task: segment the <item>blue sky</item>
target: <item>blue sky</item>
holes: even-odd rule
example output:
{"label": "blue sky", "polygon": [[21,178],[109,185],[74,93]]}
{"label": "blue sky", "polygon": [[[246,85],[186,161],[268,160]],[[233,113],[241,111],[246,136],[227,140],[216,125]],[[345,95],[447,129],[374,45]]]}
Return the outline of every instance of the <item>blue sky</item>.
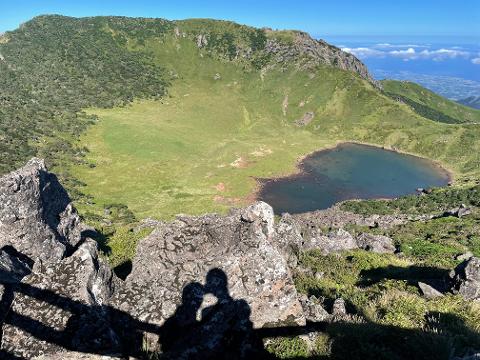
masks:
{"label": "blue sky", "polygon": [[117,15],[179,19],[197,17],[225,19],[259,27],[266,26],[279,29],[287,28],[305,30],[317,37],[337,35],[372,35],[376,36],[407,35],[429,36],[435,35],[463,37],[468,35],[480,37],[480,0],[377,0],[363,1],[343,0],[339,1],[271,0],[202,1],[198,0],[169,1],[155,0],[83,0],[79,1],[61,0],[0,0],[0,31],[13,30],[21,23],[37,15],[54,13],[72,16]]}

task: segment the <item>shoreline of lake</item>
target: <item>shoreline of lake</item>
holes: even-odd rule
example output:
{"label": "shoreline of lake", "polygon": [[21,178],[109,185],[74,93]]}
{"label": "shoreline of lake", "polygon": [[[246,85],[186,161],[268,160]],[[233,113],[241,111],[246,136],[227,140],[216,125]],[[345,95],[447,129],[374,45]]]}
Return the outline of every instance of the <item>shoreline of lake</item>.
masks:
{"label": "shoreline of lake", "polygon": [[[399,156],[398,161],[408,163],[408,158],[414,161],[411,163],[418,167],[418,162],[423,163],[432,169],[437,180],[441,178],[442,182],[441,187],[453,184],[455,180],[455,173],[441,164],[439,161],[433,160],[416,154],[400,151],[398,149],[372,144],[353,141],[339,141],[334,145],[313,151],[298,158],[295,165],[295,171],[289,174],[276,176],[268,178],[255,178],[257,184],[254,190],[248,198],[256,200],[261,200],[266,196],[262,193],[266,192],[267,187],[279,182],[291,182],[299,179],[305,181],[313,173],[306,171],[306,167],[310,161],[312,161],[319,157],[329,156],[333,151],[341,151],[343,148],[348,150],[348,146],[357,146],[366,149],[371,149],[375,151],[384,151],[390,154],[395,154]],[[331,204],[332,206],[343,201],[369,199],[373,198],[378,199],[392,199],[401,196],[415,193],[416,188],[401,195],[393,196],[365,197],[358,197],[341,199]],[[310,209],[305,211],[311,211],[326,208],[322,207],[317,209]]]}

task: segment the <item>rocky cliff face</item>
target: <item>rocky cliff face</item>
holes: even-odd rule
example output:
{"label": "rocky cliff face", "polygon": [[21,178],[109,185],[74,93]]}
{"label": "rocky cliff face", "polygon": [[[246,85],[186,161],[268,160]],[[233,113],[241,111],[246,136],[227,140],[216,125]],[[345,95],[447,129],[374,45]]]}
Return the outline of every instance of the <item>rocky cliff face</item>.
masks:
{"label": "rocky cliff face", "polygon": [[341,69],[354,72],[377,87],[381,85],[373,79],[365,65],[361,61],[351,54],[347,53],[336,47],[331,45],[324,41],[314,39],[307,33],[297,31],[294,34],[293,42],[289,43],[282,42],[274,38],[268,40],[266,44],[265,51],[273,56],[274,62],[287,64],[297,63],[300,67],[307,68],[312,68],[319,65],[328,65],[337,67]]}
{"label": "rocky cliff face", "polygon": [[[295,216],[285,215],[276,224],[271,206],[260,201],[245,209],[233,210],[227,217],[213,214],[196,217],[179,217],[171,223],[151,222],[155,230],[139,243],[130,274],[125,281],[118,279],[99,256],[96,242],[87,237],[91,231],[82,226],[69,198],[53,174],[48,172],[41,160],[33,159],[23,168],[0,179],[0,358],[78,359],[97,358],[104,355],[146,357],[161,354],[164,359],[265,358],[262,340],[293,328],[295,334],[315,332],[305,320],[321,324],[327,321],[349,320],[343,299],[335,300],[332,314],[326,312],[320,299],[297,294],[292,278],[292,271],[303,271],[297,268],[298,255],[306,249],[318,249],[326,254],[343,250],[359,248],[382,253],[396,251],[390,238],[362,234],[353,236],[344,230],[325,232],[320,228],[342,221],[328,212]],[[451,291],[472,300],[479,300],[480,289],[479,259],[472,257],[452,272]],[[363,224],[374,220],[369,218],[345,217],[342,222]],[[375,225],[388,223],[387,218],[376,217]]]}
{"label": "rocky cliff face", "polygon": [[[276,66],[285,67],[292,66],[313,71],[318,65],[327,65],[356,73],[361,77],[370,82],[377,88],[381,88],[381,84],[374,80],[363,63],[353,55],[345,52],[338,48],[322,40],[316,40],[307,33],[299,31],[275,31],[267,28],[257,29],[228,22],[211,20],[200,24],[195,20],[187,20],[183,22],[176,22],[172,33],[178,38],[187,37],[194,41],[197,47],[207,50],[226,60],[259,60],[264,70]],[[190,24],[185,32],[185,22]]]}

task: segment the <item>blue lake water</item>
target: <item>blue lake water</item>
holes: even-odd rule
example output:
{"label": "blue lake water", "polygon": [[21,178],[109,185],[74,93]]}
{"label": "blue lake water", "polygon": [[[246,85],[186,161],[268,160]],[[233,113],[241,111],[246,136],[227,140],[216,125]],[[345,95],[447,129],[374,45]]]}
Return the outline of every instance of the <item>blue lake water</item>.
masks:
{"label": "blue lake water", "polygon": [[351,199],[393,198],[408,194],[415,193],[417,188],[422,188],[446,186],[450,179],[448,172],[429,160],[413,156],[390,151],[375,147],[351,143],[344,143],[332,149],[319,151],[306,157],[299,166],[300,172],[294,175],[276,179],[263,179],[259,180],[262,186],[257,198],[270,204],[274,209],[275,213],[280,214],[284,212],[299,213],[327,208],[340,201]]}

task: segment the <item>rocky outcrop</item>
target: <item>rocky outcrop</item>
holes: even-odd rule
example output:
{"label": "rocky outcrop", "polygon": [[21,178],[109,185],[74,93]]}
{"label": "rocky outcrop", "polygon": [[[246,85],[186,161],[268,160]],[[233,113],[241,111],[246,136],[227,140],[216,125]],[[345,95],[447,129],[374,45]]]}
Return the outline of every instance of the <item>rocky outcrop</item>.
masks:
{"label": "rocky outcrop", "polygon": [[[330,216],[332,209],[322,212],[326,216],[321,217],[322,211],[313,213],[321,215],[317,218],[310,213],[295,215],[283,214],[276,228],[277,239],[276,242],[283,251],[285,257],[289,260],[289,264],[294,265],[299,254],[303,251],[316,249],[321,251],[325,255],[338,252],[359,249],[380,253],[394,253],[396,250],[393,240],[387,236],[364,233],[354,236],[342,227],[351,224],[361,224],[370,223],[370,220],[358,217],[354,214],[339,211]],[[330,225],[340,225],[338,229],[328,230]],[[339,214],[347,214],[344,218]]]}
{"label": "rocky outcrop", "polygon": [[[205,302],[189,305],[200,312],[214,305],[216,300],[224,305],[222,314],[212,319],[208,326],[203,326],[196,332],[210,332],[208,346],[213,349],[220,346],[224,337],[222,323],[235,316],[235,309],[239,306],[250,311],[249,320],[253,328],[299,324],[304,324],[305,320],[287,264],[281,253],[274,243],[274,220],[272,208],[266,204],[259,202],[242,211],[234,211],[231,216],[207,215],[200,217],[180,217],[174,222],[158,226],[150,235],[138,244],[137,253],[133,262],[133,271],[127,278],[125,284],[115,295],[112,305],[137,318],[160,326],[165,324],[175,315],[179,305],[188,298],[196,299],[195,292]],[[182,290],[192,288],[193,295],[184,292],[182,297]],[[245,304],[238,303],[240,298]]]}
{"label": "rocky outcrop", "polygon": [[316,322],[327,321],[331,319],[331,315],[324,309],[322,302],[313,295],[309,297],[305,295],[299,296],[299,298],[307,321]]}
{"label": "rocky outcrop", "polygon": [[314,118],[315,115],[314,112],[308,112],[304,114],[302,118],[295,120],[295,124],[298,126],[303,127],[301,126],[306,126],[311,123]]}
{"label": "rocky outcrop", "polygon": [[366,233],[363,233],[356,237],[357,246],[361,249],[378,253],[393,253],[396,251],[396,247],[395,247],[392,239],[386,236]]}
{"label": "rocky outcrop", "polygon": [[109,267],[99,260],[97,256],[96,243],[92,240],[86,240],[73,255],[55,263],[46,265],[38,260],[35,264],[32,273],[19,284],[10,288],[4,287],[3,293],[14,292],[15,296],[9,307],[7,319],[3,327],[2,349],[18,357],[29,358],[44,353],[55,353],[67,349],[88,352],[110,353],[119,347],[119,339],[108,322],[108,311],[100,306],[107,303],[114,290],[113,275]]}
{"label": "rocky outcrop", "polygon": [[32,159],[22,168],[18,170],[0,178],[0,247],[10,245],[20,252],[32,258],[39,258],[45,261],[57,260],[62,258],[78,244],[81,238],[80,234],[82,230],[78,216],[70,203],[69,197],[54,175],[47,172],[44,162],[38,159]]}
{"label": "rocky outcrop", "polygon": [[343,228],[349,225],[367,226],[373,228],[382,228],[386,229],[406,223],[411,220],[421,220],[419,219],[413,219],[406,215],[374,215],[366,216],[342,210],[340,203],[330,208],[323,210],[319,210],[301,214],[296,214],[292,216],[302,229],[325,227],[330,228]]}
{"label": "rocky outcrop", "polygon": [[290,214],[284,214],[276,225],[275,228],[275,232],[274,243],[281,251],[289,266],[294,269],[298,262],[298,257],[304,246],[304,240],[302,236],[300,226]]}
{"label": "rocky outcrop", "polygon": [[275,39],[275,36],[267,40],[265,51],[273,57],[276,63],[297,63],[303,68],[313,68],[321,64],[334,66],[339,68],[357,73],[362,77],[378,87],[380,86],[369,73],[367,67],[359,60],[354,56],[322,40],[316,40],[306,33],[297,31],[293,35],[293,42],[285,42]]}
{"label": "rocky outcrop", "polygon": [[442,216],[443,217],[453,216],[456,217],[460,218],[468,215],[471,214],[471,209],[467,207],[463,204],[461,204],[458,208],[454,208],[446,211]]}
{"label": "rocky outcrop", "polygon": [[304,250],[318,249],[325,255],[332,253],[349,250],[357,249],[358,247],[356,241],[352,235],[348,232],[343,229],[338,229],[338,230],[329,232],[325,236],[321,233],[311,237],[308,241],[305,241],[304,246]]}
{"label": "rocky outcrop", "polygon": [[450,275],[453,281],[452,292],[461,296],[468,300],[480,300],[480,258],[475,257],[471,257],[470,259],[463,262],[454,269]]}
{"label": "rocky outcrop", "polygon": [[82,237],[82,226],[67,194],[54,175],[48,172],[43,161],[33,158],[26,166],[0,179],[0,292],[1,350],[13,356],[31,358],[39,354],[63,352],[67,350],[112,352],[119,340],[105,318],[106,311],[103,307],[114,292],[115,280],[109,267],[98,258],[96,241]]}
{"label": "rocky outcrop", "polygon": [[[288,35],[289,39],[285,40],[283,36],[270,29],[259,30],[251,28],[244,28],[244,35],[229,33],[229,37],[236,36],[230,40],[225,39],[220,42],[219,37],[224,30],[215,30],[205,27],[201,30],[186,30],[190,39],[195,43],[198,48],[211,52],[224,59],[233,60],[269,59],[263,64],[264,69],[277,66],[283,68],[293,65],[301,69],[314,72],[319,65],[327,65],[356,73],[361,77],[380,89],[382,85],[373,79],[365,65],[357,57],[321,40],[316,40],[306,33],[299,31],[291,31]],[[180,23],[174,30],[174,35],[178,38],[182,32]],[[250,42],[251,37],[259,40],[255,45]],[[229,46],[224,46],[224,41],[230,41]]]}

